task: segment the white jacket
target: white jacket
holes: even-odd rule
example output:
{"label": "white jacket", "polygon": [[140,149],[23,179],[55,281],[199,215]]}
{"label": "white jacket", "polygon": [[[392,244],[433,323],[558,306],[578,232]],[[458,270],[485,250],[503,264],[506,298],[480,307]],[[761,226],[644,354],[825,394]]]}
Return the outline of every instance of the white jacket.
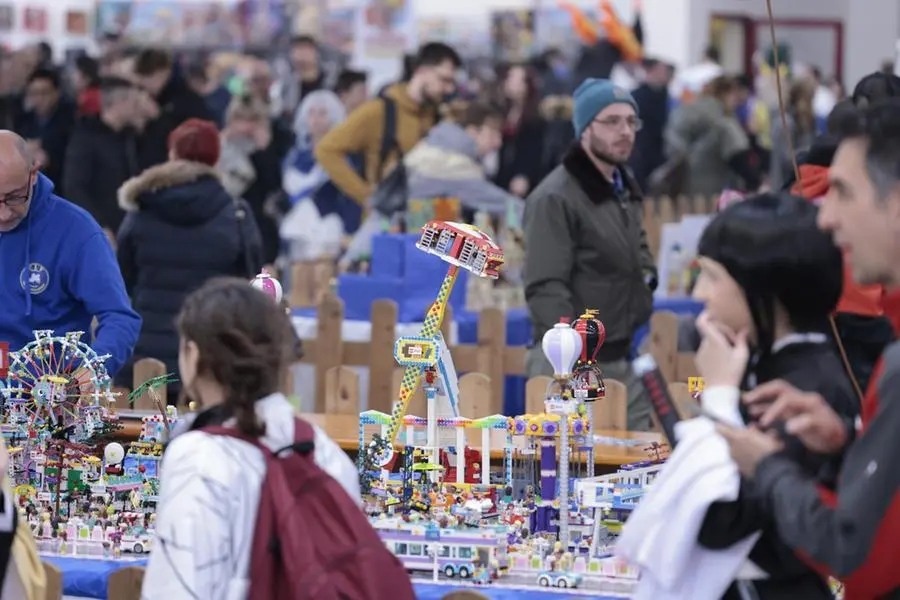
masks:
{"label": "white jacket", "polygon": [[[162,476],[155,537],[142,589],[142,600],[245,600],[249,589],[249,562],[261,486],[265,471],[265,460],[258,448],[237,439],[190,431],[176,438],[166,450],[161,467]],[[274,450],[294,443],[294,408],[282,394],[274,394],[256,402],[256,414],[267,429],[261,443]],[[315,459],[317,464],[336,479],[355,500],[360,498],[357,470],[346,454],[321,429],[315,428]]]}

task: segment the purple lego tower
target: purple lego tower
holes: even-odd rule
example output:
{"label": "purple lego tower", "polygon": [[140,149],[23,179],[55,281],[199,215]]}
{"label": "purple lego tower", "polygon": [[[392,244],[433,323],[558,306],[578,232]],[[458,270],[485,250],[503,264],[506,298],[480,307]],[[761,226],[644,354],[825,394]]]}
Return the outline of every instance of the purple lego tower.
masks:
{"label": "purple lego tower", "polygon": [[541,501],[531,516],[531,531],[535,533],[543,532],[558,533],[558,525],[552,522],[558,521],[559,510],[552,507],[552,502],[557,498],[557,468],[556,439],[552,437],[543,437],[540,442],[541,449],[540,454],[541,484],[540,488]]}

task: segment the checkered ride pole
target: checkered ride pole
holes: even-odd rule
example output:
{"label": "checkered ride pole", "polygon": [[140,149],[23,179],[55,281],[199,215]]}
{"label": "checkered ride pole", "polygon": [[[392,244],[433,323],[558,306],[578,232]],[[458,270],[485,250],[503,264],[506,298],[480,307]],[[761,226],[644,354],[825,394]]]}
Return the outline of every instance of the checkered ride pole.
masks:
{"label": "checkered ride pole", "polygon": [[[391,418],[385,436],[386,442],[393,443],[408,409],[409,403],[419,384],[422,377],[423,367],[411,365],[405,368],[397,401],[393,407]],[[426,316],[419,337],[429,339],[435,336],[441,328],[447,304],[458,275],[459,267],[451,264],[445,276],[437,296]],[[385,462],[389,461],[390,457],[388,456]]]}

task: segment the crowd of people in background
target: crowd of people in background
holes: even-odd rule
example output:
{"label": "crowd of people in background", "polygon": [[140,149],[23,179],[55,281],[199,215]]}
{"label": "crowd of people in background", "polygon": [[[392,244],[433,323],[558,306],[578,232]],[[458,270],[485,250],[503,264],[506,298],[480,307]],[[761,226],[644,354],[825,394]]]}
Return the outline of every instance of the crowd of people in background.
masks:
{"label": "crowd of people in background", "polygon": [[[80,56],[69,69],[57,67],[47,43],[0,55],[0,126],[23,136],[58,193],[89,211],[117,245],[123,274],[146,322],[137,355],[174,359],[176,351],[171,319],[183,299],[186,280],[198,282],[217,274],[246,276],[252,268],[325,255],[349,269],[365,263],[370,236],[386,226],[372,218],[372,201],[391,203],[393,184],[385,181],[399,163],[405,167],[403,192],[420,199],[462,196],[457,218],[471,220],[481,211],[495,221],[521,212],[521,203],[565,158],[575,138],[572,95],[583,72],[625,66],[639,121],[633,150],[626,159],[636,185],[647,196],[682,193],[712,195],[728,190],[780,189],[793,178],[789,155],[774,140],[787,133],[797,151],[808,149],[844,96],[839,82],[824,79],[817,69],[782,75],[786,94],[786,120],[778,118],[771,64],[761,57],[753,74],[726,74],[713,48],[698,63],[680,73],[662,59],[615,65],[612,57],[574,64],[555,48],[527,63],[497,64],[492,77],[469,69],[455,49],[440,42],[428,43],[403,60],[402,78],[378,90],[371,90],[366,72],[339,68],[324,59],[315,38],[300,35],[291,41],[286,66],[248,54],[175,55],[155,48],[123,48],[114,38],[103,44],[99,57]],[[246,203],[248,233],[239,249],[224,233],[244,211],[238,203]],[[331,244],[303,241],[303,232],[320,221],[335,231]],[[194,252],[202,239],[209,258]],[[157,312],[162,325],[156,333],[151,325]]]}

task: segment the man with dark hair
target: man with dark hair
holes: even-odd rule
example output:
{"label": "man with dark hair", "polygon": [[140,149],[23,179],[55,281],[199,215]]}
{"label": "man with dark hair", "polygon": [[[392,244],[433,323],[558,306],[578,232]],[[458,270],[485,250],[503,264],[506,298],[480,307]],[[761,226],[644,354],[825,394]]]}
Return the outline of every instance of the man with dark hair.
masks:
{"label": "man with dark hair", "polygon": [[139,173],[134,127],[137,119],[137,91],[130,82],[116,77],[100,80],[101,108],[99,116],[83,118],[76,126],[65,157],[65,185],[69,199],[89,212],[107,232],[114,235],[125,215],[117,201],[118,189],[125,181]]}
{"label": "man with dark hair", "polygon": [[332,88],[335,82],[333,70],[327,68],[323,63],[319,46],[316,40],[310,35],[299,35],[291,38],[289,59],[290,65],[290,71],[281,84],[281,88],[278,94],[281,100],[281,112],[289,123],[293,122],[294,115],[302,100],[310,93],[317,90]]}
{"label": "man with dark hair", "polygon": [[[796,549],[814,568],[843,581],[846,600],[900,598],[900,572],[896,543],[900,536],[900,463],[897,459],[900,424],[900,343],[894,342],[884,352],[862,403],[861,428],[840,418],[819,394],[802,393],[783,381],[768,382],[745,396],[752,412],[761,415],[760,427],[779,425],[817,453],[845,453],[835,492],[820,491],[814,481],[778,452],[783,445],[778,437],[754,428],[741,430],[719,427],[731,448],[731,454],[743,474],[752,479],[754,493],[768,510],[765,519],[774,521],[782,541]],[[876,101],[865,112],[857,130],[842,140],[830,169],[830,188],[820,207],[818,226],[832,233],[836,244],[843,249],[857,283],[900,287],[900,132],[900,98]],[[897,317],[898,294],[886,299],[885,310]],[[731,361],[746,360],[742,352],[734,352]]]}
{"label": "man with dark hair", "polygon": [[[417,54],[415,68],[409,82],[392,85],[380,97],[365,102],[341,124],[334,128],[320,141],[315,150],[317,159],[332,181],[342,192],[362,204],[399,158],[413,148],[438,120],[439,106],[456,91],[457,70],[463,65],[460,56],[453,48],[443,43],[434,42],[423,45]],[[366,178],[361,177],[354,169],[348,157],[365,154]]]}
{"label": "man with dark hair", "polygon": [[333,91],[337,94],[344,106],[347,114],[350,114],[366,100],[368,96],[368,77],[366,72],[348,69],[344,69],[338,76]]}
{"label": "man with dark hair", "polygon": [[859,81],[854,89],[852,96],[853,103],[858,107],[864,107],[879,100],[884,98],[900,96],[900,78],[893,74],[877,71],[864,77]]}
{"label": "man with dark hair", "polygon": [[[850,262],[845,262],[845,275],[843,292],[834,317],[834,323],[853,376],[860,390],[865,390],[877,361],[887,345],[894,341],[895,335],[882,307],[883,287],[879,285],[861,285],[855,281]],[[859,129],[860,109],[851,101],[844,101],[835,106],[826,121],[826,134],[816,139],[808,151],[798,157],[800,181],[796,183],[792,175],[790,187],[792,193],[817,202],[828,193],[830,188],[830,168],[839,145],[843,139],[856,135]],[[888,87],[868,90],[874,100],[887,98]],[[776,139],[774,143],[784,143]]]}
{"label": "man with dark hair", "polygon": [[142,50],[135,58],[133,70],[140,86],[154,98],[159,110],[159,115],[146,126],[140,140],[139,161],[142,170],[164,162],[168,159],[167,140],[170,133],[182,123],[191,118],[211,120],[212,114],[203,98],[191,89],[179,72],[175,69],[171,56],[163,50],[150,48]]}
{"label": "man with dark hair", "polygon": [[63,176],[63,164],[65,151],[75,123],[77,110],[74,104],[62,95],[60,74],[55,70],[40,68],[31,74],[27,81],[25,101],[28,110],[20,116],[15,126],[15,131],[29,142],[40,164],[40,168],[55,184],[59,193],[64,193]]}

